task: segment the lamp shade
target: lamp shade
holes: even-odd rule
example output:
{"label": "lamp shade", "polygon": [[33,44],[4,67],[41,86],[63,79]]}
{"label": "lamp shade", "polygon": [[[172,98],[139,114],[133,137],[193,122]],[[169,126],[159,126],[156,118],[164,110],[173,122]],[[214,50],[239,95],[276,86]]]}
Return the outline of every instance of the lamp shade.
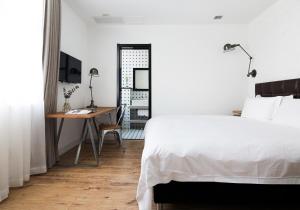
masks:
{"label": "lamp shade", "polygon": [[99,72],[98,69],[94,68],[90,69],[89,75],[92,76],[99,76]]}
{"label": "lamp shade", "polygon": [[232,44],[226,43],[228,44],[225,44],[223,49],[225,50],[223,51],[229,51],[234,50],[235,47],[239,46],[239,44]]}

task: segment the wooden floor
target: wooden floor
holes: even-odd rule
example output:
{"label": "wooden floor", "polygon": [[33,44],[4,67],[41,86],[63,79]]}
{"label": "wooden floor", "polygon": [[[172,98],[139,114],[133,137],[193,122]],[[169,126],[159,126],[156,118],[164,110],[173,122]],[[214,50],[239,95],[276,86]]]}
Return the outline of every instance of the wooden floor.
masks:
{"label": "wooden floor", "polygon": [[[140,169],[140,162],[143,146],[143,141],[134,141],[125,141],[122,149],[111,143],[105,144],[101,157],[101,164],[97,167],[93,167],[84,165],[76,166],[57,166],[47,172],[47,174],[31,177],[31,181],[21,188],[11,190],[9,198],[0,204],[0,210],[138,210],[135,198]],[[240,207],[236,206],[226,207],[208,207],[180,205],[166,205],[163,210],[231,210],[276,209],[278,208],[252,207]],[[94,164],[90,151],[90,145],[85,145],[81,160],[86,163]],[[75,154],[75,149],[62,157],[62,164],[72,163]],[[286,210],[291,208],[280,208]]]}
{"label": "wooden floor", "polygon": [[[9,198],[0,204],[0,209],[19,210],[115,210],[137,210],[137,204],[135,198],[140,169],[140,160],[143,147],[143,141],[138,141],[128,141],[124,142],[123,148],[119,148],[116,144],[112,143],[104,144],[104,148],[100,160],[100,164],[98,167],[83,165],[74,167],[57,166],[47,172],[47,174],[31,177],[31,181],[27,183],[25,187],[11,190]],[[90,145],[85,145],[84,150],[81,156],[81,161],[90,164],[94,164],[93,158],[90,152]],[[74,150],[61,158],[63,164],[71,163],[75,155]]]}

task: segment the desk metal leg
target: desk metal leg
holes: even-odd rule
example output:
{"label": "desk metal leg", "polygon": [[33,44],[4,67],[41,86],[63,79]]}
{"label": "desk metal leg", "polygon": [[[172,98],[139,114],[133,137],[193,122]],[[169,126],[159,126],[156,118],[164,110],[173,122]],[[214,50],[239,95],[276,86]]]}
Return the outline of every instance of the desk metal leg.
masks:
{"label": "desk metal leg", "polygon": [[97,163],[97,165],[99,164],[99,160],[97,150],[94,139],[92,127],[92,119],[89,119],[87,122],[87,124],[89,132],[92,145],[93,149],[94,157]]}
{"label": "desk metal leg", "polygon": [[80,142],[78,146],[76,157],[74,163],[74,164],[78,164],[78,162],[79,158],[82,145],[82,144],[85,140],[87,135],[87,131],[86,127],[87,121],[85,118],[84,123],[81,135]]}
{"label": "desk metal leg", "polygon": [[91,118],[93,119],[93,123],[96,131],[97,132],[98,144],[98,156],[100,159],[100,153],[102,149],[103,139],[101,137],[100,130],[97,126],[97,124],[95,118]]}
{"label": "desk metal leg", "polygon": [[94,118],[92,118],[93,124],[95,128],[97,135],[98,140],[100,143],[100,137],[99,130],[97,126],[96,119]]}
{"label": "desk metal leg", "polygon": [[60,122],[58,133],[55,139],[55,151],[56,161],[60,161],[59,160],[58,144],[60,139],[62,129],[64,122],[64,118],[62,118]]}

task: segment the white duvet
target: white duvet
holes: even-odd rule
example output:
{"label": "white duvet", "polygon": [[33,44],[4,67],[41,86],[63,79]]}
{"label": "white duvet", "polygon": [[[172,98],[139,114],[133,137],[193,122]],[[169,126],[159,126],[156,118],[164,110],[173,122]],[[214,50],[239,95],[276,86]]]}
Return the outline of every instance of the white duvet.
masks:
{"label": "white duvet", "polygon": [[167,183],[172,180],[177,181],[218,182],[241,183],[270,184],[300,184],[300,130],[295,128],[276,124],[269,122],[264,122],[237,117],[225,116],[200,116],[164,116],[154,118],[148,121],[145,131],[145,145],[142,158],[141,173],[137,193],[137,199],[140,210],[151,210],[152,202],[152,187],[160,183]]}

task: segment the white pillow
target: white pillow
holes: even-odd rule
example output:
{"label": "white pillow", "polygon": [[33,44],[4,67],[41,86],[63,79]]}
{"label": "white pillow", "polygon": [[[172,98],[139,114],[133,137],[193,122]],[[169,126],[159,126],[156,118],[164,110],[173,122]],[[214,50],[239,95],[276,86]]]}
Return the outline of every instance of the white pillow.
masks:
{"label": "white pillow", "polygon": [[277,112],[274,117],[273,122],[275,123],[282,124],[294,127],[300,128],[300,100],[298,99],[286,99],[284,100],[283,100]]}
{"label": "white pillow", "polygon": [[271,120],[278,109],[279,106],[283,97],[279,96],[277,97],[266,97],[250,98],[246,99],[242,113],[241,117],[254,119],[261,120]]}
{"label": "white pillow", "polygon": [[283,96],[283,99],[294,99],[294,95],[289,95],[287,96]]}

